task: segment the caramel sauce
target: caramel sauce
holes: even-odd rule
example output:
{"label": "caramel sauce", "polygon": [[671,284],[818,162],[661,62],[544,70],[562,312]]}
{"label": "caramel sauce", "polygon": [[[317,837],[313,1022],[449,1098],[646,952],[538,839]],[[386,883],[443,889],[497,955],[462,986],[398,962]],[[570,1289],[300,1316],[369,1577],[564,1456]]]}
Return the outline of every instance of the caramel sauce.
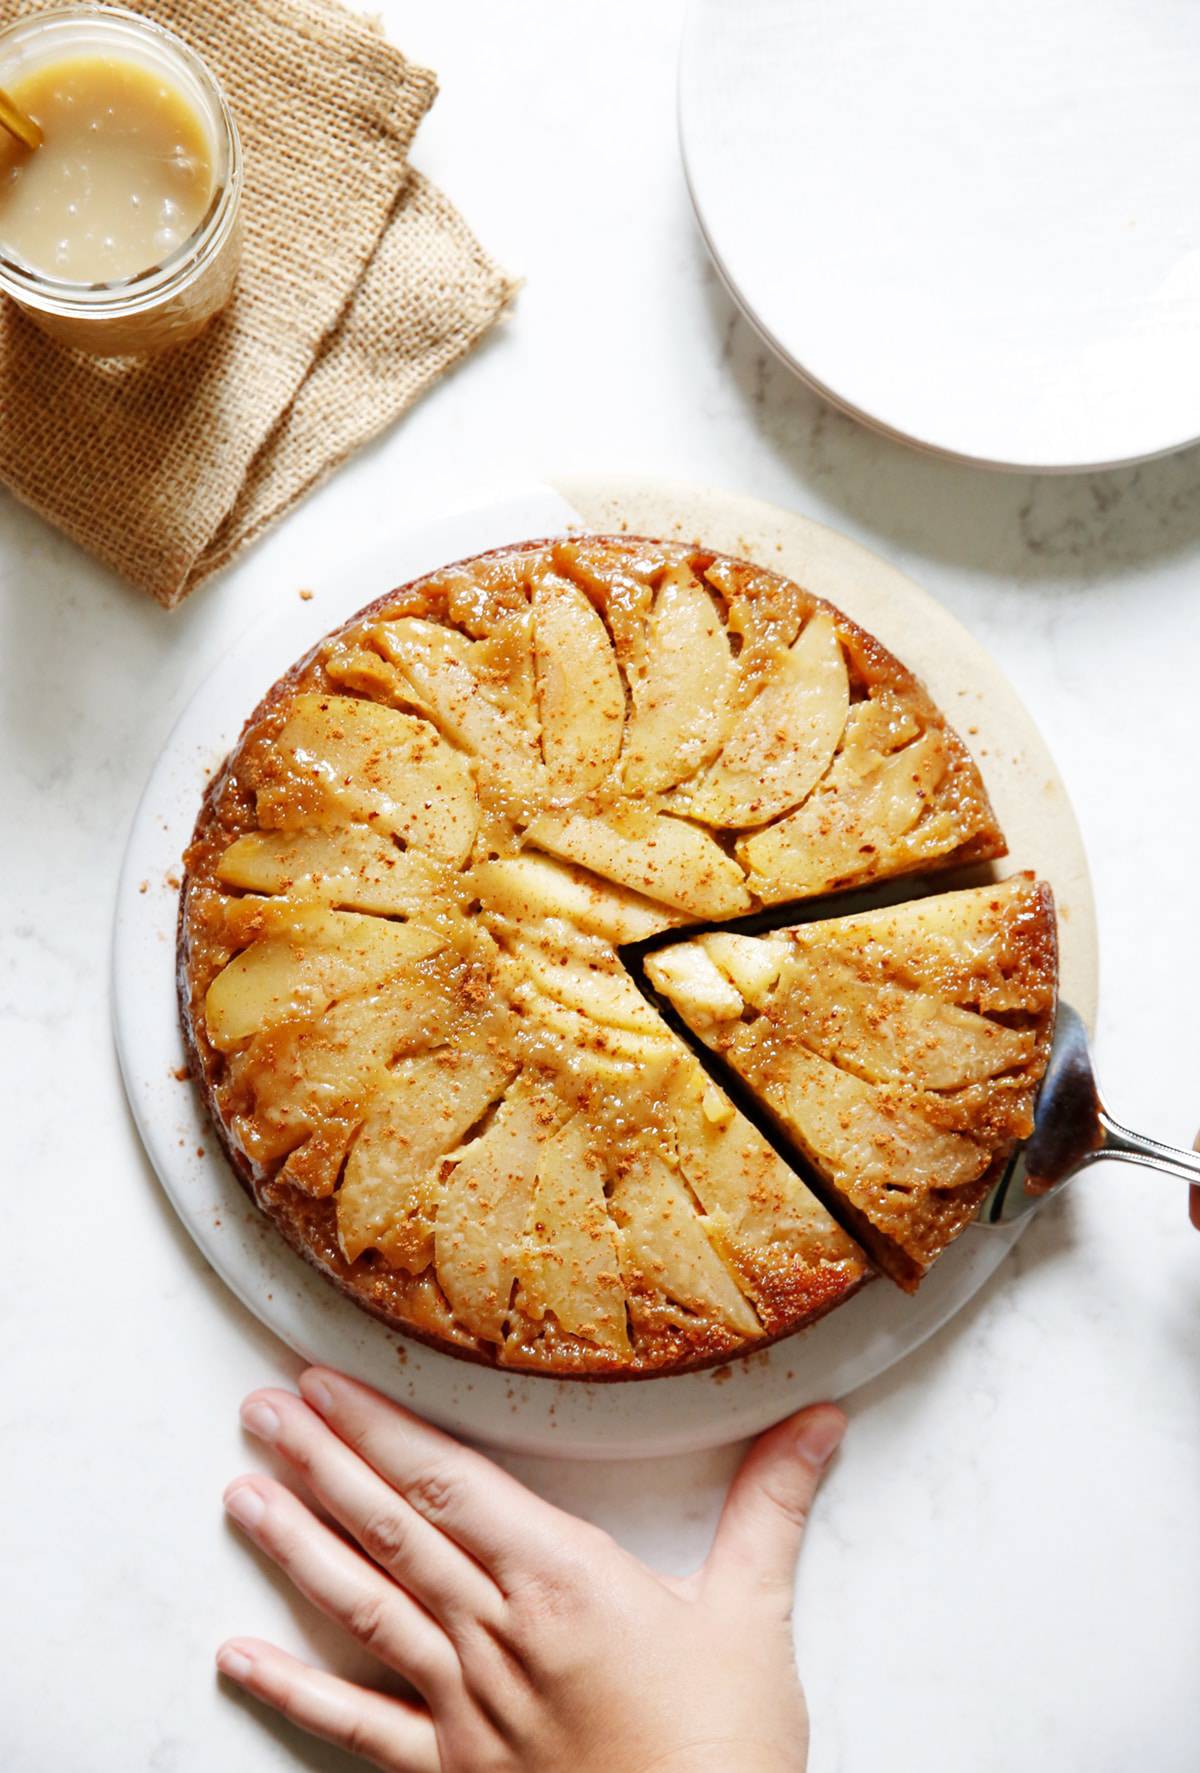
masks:
{"label": "caramel sauce", "polygon": [[204,122],[180,89],[140,62],[113,55],[82,55],[44,63],[10,84],[11,97],[42,126],[44,144],[32,153],[6,137],[0,140],[0,247],[30,268],[56,280],[90,284],[128,279],[166,261],[193,235],[206,216],[214,193],[213,145]]}

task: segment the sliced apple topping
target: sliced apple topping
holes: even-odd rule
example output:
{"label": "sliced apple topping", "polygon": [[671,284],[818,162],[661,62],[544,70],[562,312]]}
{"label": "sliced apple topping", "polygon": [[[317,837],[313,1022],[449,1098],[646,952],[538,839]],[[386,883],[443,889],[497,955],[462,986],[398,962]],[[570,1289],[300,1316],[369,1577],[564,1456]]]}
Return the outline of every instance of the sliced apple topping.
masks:
{"label": "sliced apple topping", "polygon": [[474,666],[472,643],[453,631],[413,616],[378,624],[372,636],[385,657],[399,668],[407,682],[409,699],[453,744],[474,756],[481,784],[519,803],[540,803],[547,793],[546,775],[534,736],[519,719],[488,694],[486,683]]}
{"label": "sliced apple topping", "polygon": [[700,938],[700,945],[709,958],[750,1006],[761,1008],[777,979],[790,950],[788,940],[781,936],[751,937],[729,932],[712,932]]}
{"label": "sliced apple topping", "polygon": [[681,1069],[672,1083],[671,1100],[680,1171],[705,1211],[712,1234],[723,1239],[743,1270],[757,1272],[765,1260],[789,1249],[807,1264],[846,1264],[860,1275],[866,1271],[860,1251],[832,1220],[802,1180],[743,1115],[729,1107],[728,1119],[716,1124],[706,1106],[706,1095],[713,1087],[695,1067],[690,1074]]}
{"label": "sliced apple topping", "polygon": [[916,1083],[931,1090],[955,1090],[1027,1064],[1036,1050],[1036,1036],[1031,1029],[1015,1029],[921,991],[862,980],[849,963],[810,944],[794,953],[782,970],[778,986],[782,1027],[814,1051],[872,1082]]}
{"label": "sliced apple topping", "polygon": [[468,857],[479,819],[477,795],[466,760],[443,741],[429,722],[366,699],[303,693],[293,699],[287,718],[255,780],[259,824],[268,829],[293,830],[361,821],[453,864],[460,864]]}
{"label": "sliced apple topping", "polygon": [[740,643],[734,699],[737,706],[745,706],[773,674],[798,635],[812,601],[794,583],[744,562],[717,557],[704,565],[704,577],[725,602],[727,627]]}
{"label": "sliced apple topping", "polygon": [[647,955],[645,969],[650,983],[684,1013],[690,1026],[699,1028],[714,1022],[736,1019],[744,1008],[742,996],[703,948],[697,944],[683,944]]}
{"label": "sliced apple topping", "polygon": [[675,1056],[673,1039],[659,1022],[652,1029],[627,1027],[619,1022],[603,1022],[542,989],[527,976],[522,963],[509,958],[498,969],[498,978],[519,1018],[515,1038],[524,1059],[576,1075],[620,1077],[627,1083],[640,1067],[649,1085],[657,1071],[666,1071]]}
{"label": "sliced apple topping", "polygon": [[489,1343],[501,1343],[521,1262],[521,1251],[543,1149],[564,1116],[556,1096],[522,1077],[507,1095],[487,1130],[459,1153],[443,1185],[435,1225],[435,1262],[440,1285],[459,1322]]}
{"label": "sliced apple topping", "polygon": [[348,639],[335,642],[327,649],[324,659],[325,674],[340,688],[383,704],[410,710],[414,707],[413,693],[404,674],[392,663],[363,642],[363,636],[357,636],[353,645]]}
{"label": "sliced apple topping", "polygon": [[721,745],[726,726],[735,667],[729,641],[712,598],[688,567],[670,570],[657,593],[639,660],[628,671],[634,711],[626,730],[622,767],[623,781],[632,792],[665,790],[693,775],[713,758]]}
{"label": "sliced apple topping", "polygon": [[616,1239],[605,1196],[603,1158],[583,1117],[575,1114],[543,1147],[519,1265],[521,1309],[538,1322],[551,1313],[562,1330],[621,1354],[629,1348],[624,1291]]}
{"label": "sliced apple topping", "polygon": [[881,759],[899,750],[921,735],[922,727],[912,711],[893,691],[884,690],[873,693],[870,698],[854,705],[849,716],[840,749],[839,769],[849,776],[869,776],[875,771]]}
{"label": "sliced apple topping", "polygon": [[548,571],[534,578],[532,606],[542,749],[553,796],[573,796],[587,793],[609,777],[620,753],[625,716],[625,693],[609,634],[591,602],[576,585]]}
{"label": "sliced apple topping", "polygon": [[659,1156],[641,1151],[623,1169],[612,1189],[611,1209],[619,1229],[622,1264],[627,1284],[634,1290],[661,1294],[690,1310],[710,1315],[743,1338],[755,1338],[761,1331],[760,1322],[704,1230],[704,1225],[684,1184]]}
{"label": "sliced apple topping", "polygon": [[[486,637],[476,640],[416,618],[406,632],[423,640],[443,665],[462,667],[478,680],[480,693],[536,735],[537,719],[532,652],[532,618],[528,606],[502,614]],[[419,692],[406,670],[378,650],[378,625],[367,624],[330,643],[321,654],[326,676],[339,687],[404,710],[417,711],[436,723],[439,706]]]}
{"label": "sliced apple topping", "polygon": [[736,1069],[758,1088],[821,1171],[855,1205],[875,1188],[922,1193],[959,1187],[982,1175],[992,1159],[988,1150],[961,1134],[941,1130],[925,1111],[920,1092],[877,1088],[801,1046],[783,1042],[761,1049],[750,1029],[738,1029],[725,1050]]}
{"label": "sliced apple topping", "polygon": [[627,553],[617,554],[609,547],[586,540],[555,543],[551,554],[555,568],[581,586],[600,610],[613,637],[619,663],[629,676],[636,675],[644,653],[647,617],[653,601],[653,591],[647,577]]}
{"label": "sliced apple topping", "polygon": [[229,1077],[240,1106],[236,1124],[240,1143],[258,1163],[290,1150],[305,1133],[332,1118],[351,1116],[370,1098],[397,1057],[445,1043],[465,1022],[474,1021],[473,1002],[492,988],[475,965],[445,947],[419,963],[408,964],[400,975],[345,997],[312,1019],[290,1019],[259,1032],[229,1058]]}
{"label": "sliced apple topping", "polygon": [[682,819],[663,814],[637,813],[628,818],[619,813],[605,816],[578,813],[564,817],[546,814],[531,824],[526,835],[536,845],[565,860],[579,864],[638,893],[697,916],[711,918],[732,915],[749,908],[750,900],[741,869],[706,832]]}
{"label": "sliced apple topping", "polygon": [[294,911],[292,933],[265,936],[235,956],[215,978],[205,997],[205,1020],[209,1039],[219,1051],[227,1052],[251,1036],[292,1018],[308,1018],[319,1014],[337,997],[360,991],[423,960],[445,945],[445,936],[416,922],[402,923],[314,907]]}
{"label": "sliced apple topping", "polygon": [[398,1061],[376,1093],[361,1131],[351,1151],[337,1197],[337,1232],[344,1255],[352,1262],[367,1249],[376,1249],[393,1265],[415,1274],[429,1265],[434,1255],[434,1229],[441,1192],[440,1161],[456,1146],[504,1090],[516,1067],[508,1057],[489,1052],[447,1047]]}
{"label": "sliced apple topping", "polygon": [[828,780],[807,802],[780,822],[739,841],[736,851],[749,872],[751,886],[765,904],[776,904],[789,898],[809,896],[899,872],[954,850],[963,840],[962,827],[950,811],[925,819],[949,764],[945,745],[939,732],[930,730],[907,747],[886,757],[876,757],[869,771],[859,774],[857,765],[835,763]]}
{"label": "sliced apple topping", "polygon": [[[817,1053],[873,1082],[911,1083],[930,1090],[955,1090],[1025,1065],[1034,1055],[1037,1040],[1032,1030],[1012,1028],[922,990],[862,978],[850,961],[824,948],[831,926],[817,926],[817,932],[794,931],[791,943],[761,942],[766,951],[757,973],[745,960],[761,939],[712,935],[647,956],[646,969],[651,982],[674,1002],[694,1030],[740,1018],[746,1003],[773,1010],[779,1038],[798,1040]],[[746,997],[713,956],[725,956],[731,954],[743,977],[750,977],[754,995]]]}
{"label": "sliced apple topping", "polygon": [[[947,1002],[973,1006],[986,1013],[1018,1011],[1039,1016],[1053,1009],[1055,997],[1055,925],[1047,891],[1031,875],[1017,875],[988,887],[934,895],[883,910],[852,915],[823,926],[837,932],[838,952],[854,965],[859,977],[934,991]],[[819,932],[802,927],[791,937],[800,947],[819,940]]]}
{"label": "sliced apple topping", "polygon": [[507,940],[520,975],[536,989],[597,1022],[662,1038],[662,1024],[603,939],[588,936],[563,921],[549,920],[534,928],[516,929]]}
{"label": "sliced apple topping", "polygon": [[688,783],[675,798],[693,816],[718,827],[739,828],[764,824],[802,803],[827,770],[845,727],[849,706],[849,684],[846,665],[832,619],[822,610],[812,616],[772,676],[735,720],[717,760],[696,781]]}
{"label": "sliced apple topping", "polygon": [[415,849],[400,852],[395,844],[363,825],[348,825],[333,831],[256,831],[243,834],[224,852],[217,866],[217,877],[226,885],[263,894],[302,894],[347,910],[410,918],[453,892],[457,877],[427,852]]}
{"label": "sliced apple topping", "polygon": [[533,642],[533,612],[528,606],[506,612],[476,644],[471,661],[490,697],[536,737],[539,721]]}
{"label": "sliced apple topping", "polygon": [[528,852],[477,864],[468,878],[487,911],[517,922],[556,918],[567,919],[583,930],[618,945],[642,939],[682,921],[681,914],[576,867]]}

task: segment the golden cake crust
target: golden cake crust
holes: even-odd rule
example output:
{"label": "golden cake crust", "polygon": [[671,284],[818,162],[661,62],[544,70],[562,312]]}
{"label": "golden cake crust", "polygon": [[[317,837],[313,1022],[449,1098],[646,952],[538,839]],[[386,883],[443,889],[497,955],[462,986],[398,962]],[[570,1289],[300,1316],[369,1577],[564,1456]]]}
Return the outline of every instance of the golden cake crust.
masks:
{"label": "golden cake crust", "polygon": [[[187,856],[179,926],[179,998],[190,1062],[233,1170],[290,1244],[357,1303],[398,1329],[463,1357],[562,1377],[629,1378],[705,1365],[777,1339],[826,1312],[863,1284],[869,1264],[710,1086],[707,1095],[689,1056],[618,1002],[612,1022],[566,1021],[548,980],[612,975],[600,949],[619,938],[904,872],[1003,853],[1003,843],[973,761],[917,681],[868,634],[782,577],[699,548],[627,537],[590,537],[495,550],[387,594],[323,641],[269,690],[207,792]],[[311,1028],[331,1025],[344,998],[325,984],[327,1011],[239,1034],[240,998],[214,1040],[210,990],[235,958],[272,948],[286,960],[318,949],[376,989],[374,894],[392,904],[396,882],[378,874],[379,806],[397,845],[442,906],[436,914],[387,919],[389,930],[435,931],[406,972],[451,1038],[426,1082],[454,1102],[461,1047],[485,1105],[436,1164],[436,1190],[467,1170],[460,1153],[517,1136],[520,1115],[541,1141],[599,1127],[587,1156],[608,1201],[601,1262],[580,1242],[576,1274],[610,1328],[565,1329],[554,1308],[506,1322],[502,1341],[464,1325],[439,1280],[437,1211],[423,1199],[374,1247],[379,1163],[368,1177],[362,1101],[344,1097],[313,1118]],[[366,769],[347,820],[355,826],[354,905],[348,912],[318,870],[286,877],[313,825],[329,836],[328,795],[347,787],[327,768],[313,799],[287,734],[331,701],[345,728],[348,700],[387,708],[400,743],[425,720],[408,775],[450,789],[399,804],[388,772]],[[724,667],[713,631],[699,633],[726,700],[723,731],[677,730],[653,686],[670,678],[669,630],[653,621],[670,588],[672,623],[692,621],[709,598],[732,657]],[[623,768],[645,807],[632,838],[621,825],[604,713],[613,716],[610,662],[554,679],[556,634],[569,610],[566,659],[588,620],[579,591],[599,617],[625,691]],[[470,897],[488,869],[534,855],[589,906],[564,918],[513,914],[511,870],[497,899]],[[852,844],[877,777],[899,780],[898,753],[920,753],[884,844]],[[541,1280],[556,1298],[552,1239],[535,1212],[514,1260],[523,1278],[512,1297]],[[428,624],[452,636],[448,676],[467,657],[482,686],[474,706],[443,700]],[[835,743],[821,737],[821,672],[843,659],[849,717]],[[265,832],[275,876],[265,891],[220,877],[239,839],[259,869]],[[669,872],[646,837],[701,832],[711,846]],[[301,1139],[277,1117],[293,1074],[309,1089]],[[478,826],[464,848],[454,821],[465,771],[478,795]],[[561,1044],[591,1049],[560,1107]],[[366,1207],[347,1232],[343,1184],[353,1160]],[[752,731],[763,693],[801,697],[771,704],[783,737]],[[425,1063],[409,1017],[405,1042],[387,1060],[394,1070]],[[480,744],[469,722],[495,704],[497,742]],[[802,875],[814,841],[832,860],[819,884]],[[790,709],[815,707],[802,745],[789,736]],[[384,978],[378,1014],[406,1015]],[[600,833],[604,873],[579,860]],[[817,780],[801,797],[788,773],[804,766]],[[806,813],[806,829],[751,847]],[[340,1066],[352,1037],[340,1035],[324,1058]],[[664,1096],[670,1109],[639,1111],[637,1078],[647,1100]],[[738,1128],[737,1166],[715,1154]],[[375,1145],[386,1156],[397,1125],[385,1123]],[[534,663],[519,655],[536,620]],[[714,1191],[700,1212],[695,1175]],[[590,723],[581,736],[574,723],[580,698]],[[589,926],[594,900],[605,940]]]}

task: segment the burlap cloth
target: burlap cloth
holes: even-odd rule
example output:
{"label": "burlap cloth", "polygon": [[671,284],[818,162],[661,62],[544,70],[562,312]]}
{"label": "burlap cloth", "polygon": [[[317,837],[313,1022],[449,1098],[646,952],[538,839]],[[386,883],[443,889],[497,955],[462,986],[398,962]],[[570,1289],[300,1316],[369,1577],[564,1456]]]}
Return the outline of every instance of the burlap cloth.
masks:
{"label": "burlap cloth", "polygon": [[[406,163],[412,136],[437,92],[434,75],[409,63],[368,21],[327,0],[140,0],[140,11],[176,30],[202,55],[225,88],[241,132],[245,164],[243,269],[234,302],[196,341],[150,361],[95,361],[53,344],[0,297],[0,482],[69,535],[168,607],[235,555],[365,441],[391,423],[491,326],[515,287],[487,257],[447,198]],[[0,0],[0,25],[37,8],[24,0]]]}

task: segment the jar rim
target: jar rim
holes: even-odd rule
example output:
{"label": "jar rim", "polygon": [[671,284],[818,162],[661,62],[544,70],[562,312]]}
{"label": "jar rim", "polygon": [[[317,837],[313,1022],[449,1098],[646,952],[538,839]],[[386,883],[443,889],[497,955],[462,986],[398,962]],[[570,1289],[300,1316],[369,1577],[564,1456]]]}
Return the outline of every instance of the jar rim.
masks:
{"label": "jar rim", "polygon": [[53,25],[95,25],[110,20],[131,36],[141,36],[179,59],[208,100],[217,129],[221,166],[207,210],[190,235],[159,263],[121,279],[92,283],[58,279],[9,254],[0,241],[0,288],[25,306],[60,316],[132,316],[175,294],[222,246],[236,223],[243,178],[241,147],[237,124],[223,90],[203,58],[172,30],[127,8],[115,5],[86,3],[51,7],[0,29],[0,56],[24,40],[35,40]]}

